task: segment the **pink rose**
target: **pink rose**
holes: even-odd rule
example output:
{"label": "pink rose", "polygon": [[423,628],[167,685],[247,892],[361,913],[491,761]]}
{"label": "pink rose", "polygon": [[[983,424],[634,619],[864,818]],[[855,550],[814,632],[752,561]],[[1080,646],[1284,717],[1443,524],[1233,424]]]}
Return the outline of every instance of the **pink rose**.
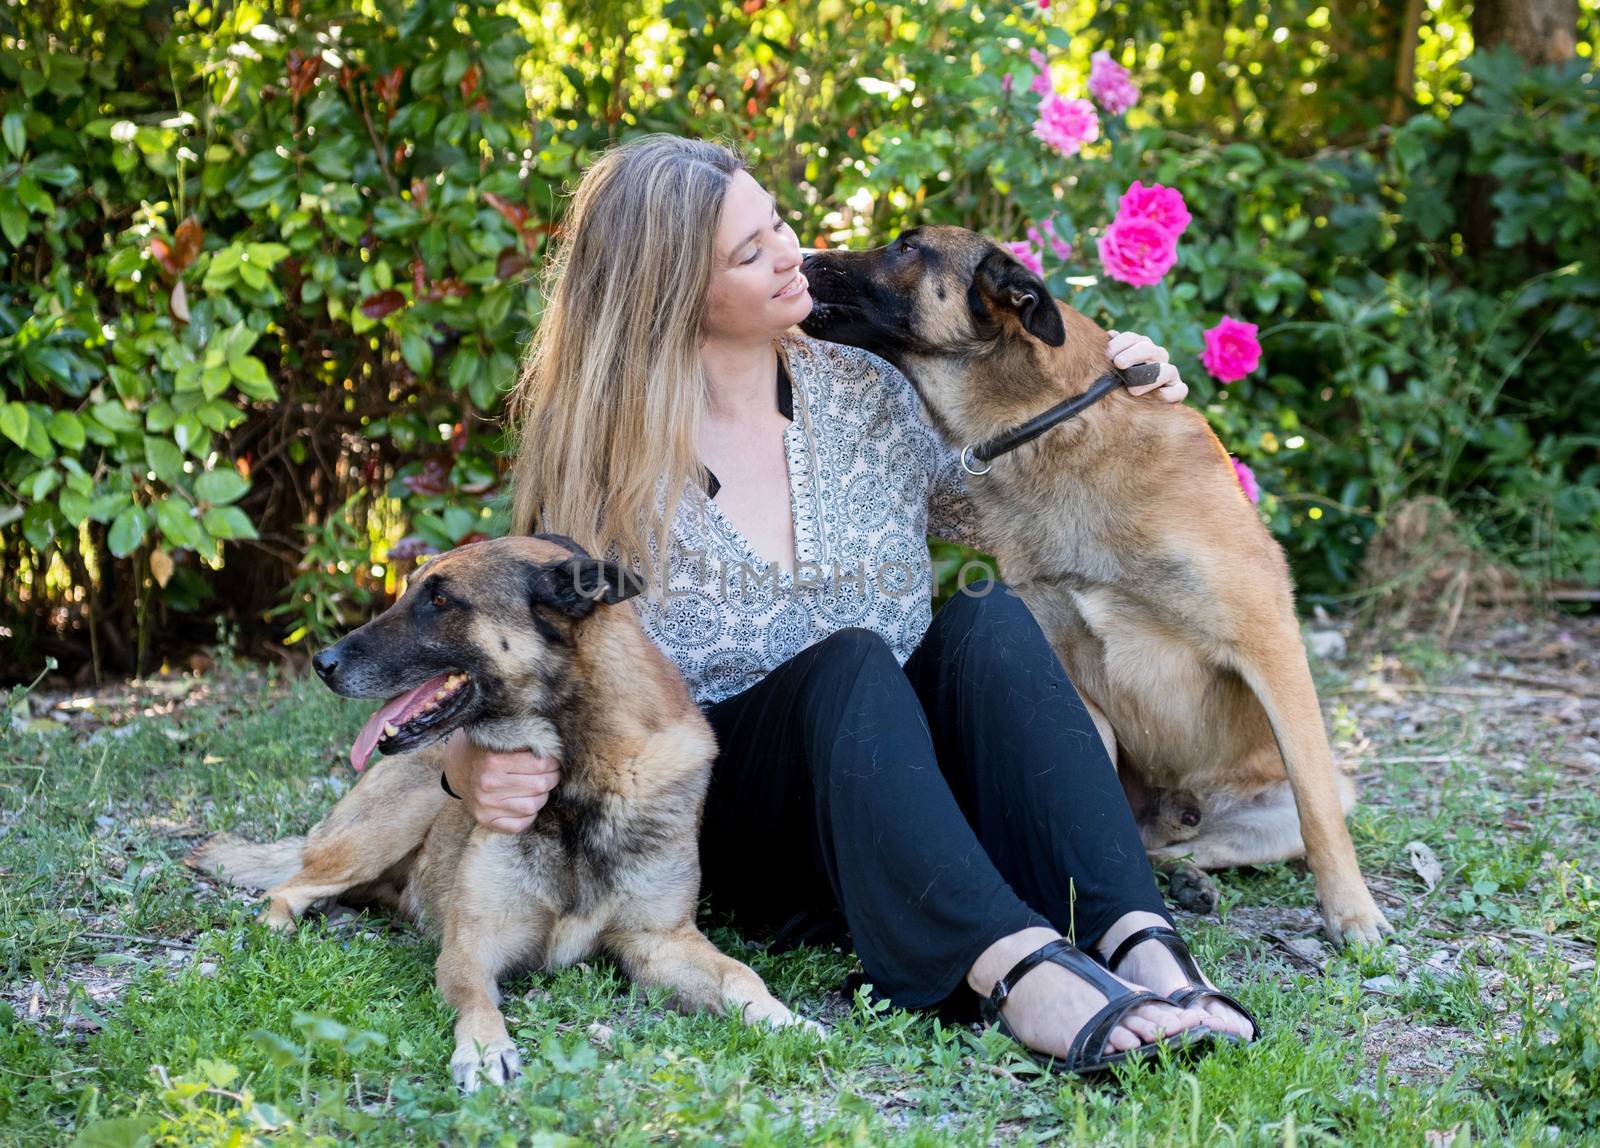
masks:
{"label": "pink rose", "polygon": [[1030,84],[1030,90],[1036,94],[1045,95],[1052,93],[1054,89],[1047,57],[1043,52],[1037,49],[1029,49],[1029,59],[1036,72],[1034,77]]}
{"label": "pink rose", "polygon": [[1156,184],[1146,187],[1139,181],[1134,181],[1119,200],[1117,219],[1140,219],[1154,224],[1170,234],[1175,241],[1181,235],[1192,219],[1181,193],[1176,189]]}
{"label": "pink rose", "polygon": [[1258,367],[1261,356],[1261,346],[1257,336],[1257,324],[1247,323],[1224,316],[1217,325],[1203,332],[1205,347],[1200,360],[1208,372],[1224,384],[1239,380]]}
{"label": "pink rose", "polygon": [[[1042,277],[1044,272],[1040,252],[1032,243],[1025,241],[1017,241],[1005,245],[1006,249],[1012,254],[1035,275]],[[1030,228],[1030,235],[1037,235],[1036,230]]]}
{"label": "pink rose", "polygon": [[1260,497],[1260,488],[1250,467],[1235,457],[1231,459],[1236,476],[1245,495],[1251,504],[1258,504]]}
{"label": "pink rose", "polygon": [[1066,99],[1053,93],[1045,96],[1039,103],[1039,114],[1033,129],[1035,136],[1064,156],[1075,155],[1084,144],[1099,137],[1099,124],[1092,102],[1082,99]]}
{"label": "pink rose", "polygon": [[1149,220],[1122,217],[1118,215],[1097,244],[1102,267],[1111,278],[1136,286],[1149,286],[1159,282],[1176,261],[1176,238]]}
{"label": "pink rose", "polygon": [[1090,94],[1108,114],[1119,115],[1127,111],[1138,100],[1138,88],[1131,82],[1130,74],[1126,68],[1111,58],[1108,51],[1093,52],[1088,87]]}

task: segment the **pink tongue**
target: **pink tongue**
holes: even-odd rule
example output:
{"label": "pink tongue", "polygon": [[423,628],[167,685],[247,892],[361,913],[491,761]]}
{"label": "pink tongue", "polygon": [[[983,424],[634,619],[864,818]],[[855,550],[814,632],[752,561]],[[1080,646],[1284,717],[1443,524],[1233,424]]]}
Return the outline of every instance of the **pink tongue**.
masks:
{"label": "pink tongue", "polygon": [[441,675],[427,681],[410,691],[387,702],[369,718],[359,733],[350,753],[351,763],[355,770],[363,772],[377,744],[383,735],[384,725],[392,721],[397,726],[401,725],[408,710],[419,705],[443,687],[450,675]]}

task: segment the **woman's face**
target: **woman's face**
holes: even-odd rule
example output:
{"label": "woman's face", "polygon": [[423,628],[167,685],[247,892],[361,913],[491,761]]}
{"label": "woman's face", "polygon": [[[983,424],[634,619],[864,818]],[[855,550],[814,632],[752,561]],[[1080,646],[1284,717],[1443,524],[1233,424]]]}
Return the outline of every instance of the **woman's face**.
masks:
{"label": "woman's face", "polygon": [[791,227],[778,216],[773,198],[748,173],[741,171],[730,178],[718,227],[715,259],[703,328],[707,339],[742,341],[771,339],[807,317],[813,304],[804,275],[800,274],[801,255],[797,237]]}

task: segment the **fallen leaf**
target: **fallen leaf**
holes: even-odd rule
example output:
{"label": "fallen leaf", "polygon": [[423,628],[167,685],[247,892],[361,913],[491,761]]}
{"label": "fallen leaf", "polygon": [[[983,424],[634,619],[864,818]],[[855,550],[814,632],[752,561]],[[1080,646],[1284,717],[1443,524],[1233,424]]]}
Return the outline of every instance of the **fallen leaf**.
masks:
{"label": "fallen leaf", "polygon": [[190,313],[184,284],[180,279],[174,285],[169,297],[169,307],[172,317],[182,323],[190,323]]}
{"label": "fallen leaf", "polygon": [[1443,867],[1432,849],[1424,842],[1419,840],[1410,842],[1406,846],[1412,868],[1424,882],[1427,890],[1432,891],[1443,878]]}
{"label": "fallen leaf", "polygon": [[175,569],[175,565],[170,555],[164,549],[156,549],[149,555],[149,564],[152,575],[162,589],[166,587]]}

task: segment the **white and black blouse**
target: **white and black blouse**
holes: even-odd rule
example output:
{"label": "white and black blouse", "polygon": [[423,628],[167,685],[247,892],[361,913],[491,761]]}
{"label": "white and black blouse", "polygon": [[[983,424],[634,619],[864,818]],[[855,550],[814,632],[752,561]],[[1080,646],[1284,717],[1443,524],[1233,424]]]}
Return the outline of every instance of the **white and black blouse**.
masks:
{"label": "white and black blouse", "polygon": [[814,339],[794,331],[780,339],[779,408],[792,423],[784,432],[798,569],[784,570],[762,558],[717,506],[715,475],[706,492],[687,486],[672,527],[665,599],[642,595],[632,600],[645,631],[685,675],[694,699],[703,707],[743,691],[792,655],[843,627],[864,627],[881,635],[904,664],[931,622],[932,571],[927,534],[975,545],[977,521],[957,452],[944,444],[926,420],[920,399],[903,373],[870,352]]}

